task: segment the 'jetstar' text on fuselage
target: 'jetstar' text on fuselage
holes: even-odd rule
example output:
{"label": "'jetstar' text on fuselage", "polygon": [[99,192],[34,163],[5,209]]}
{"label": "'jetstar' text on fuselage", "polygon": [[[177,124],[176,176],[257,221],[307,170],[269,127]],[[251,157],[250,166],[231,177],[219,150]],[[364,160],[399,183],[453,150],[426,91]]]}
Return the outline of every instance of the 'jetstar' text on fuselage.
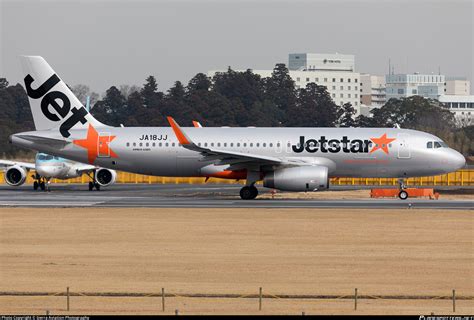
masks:
{"label": "'jetstar' text on fuselage", "polygon": [[300,136],[299,143],[295,145],[292,145],[292,150],[296,153],[300,153],[304,151],[310,153],[314,153],[319,151],[323,153],[336,153],[340,152],[349,153],[369,153],[369,149],[371,142],[370,140],[362,140],[358,139],[350,140],[347,136],[343,136],[341,140],[337,139],[328,139],[324,136],[322,136],[318,139],[310,139],[306,140],[305,136]]}

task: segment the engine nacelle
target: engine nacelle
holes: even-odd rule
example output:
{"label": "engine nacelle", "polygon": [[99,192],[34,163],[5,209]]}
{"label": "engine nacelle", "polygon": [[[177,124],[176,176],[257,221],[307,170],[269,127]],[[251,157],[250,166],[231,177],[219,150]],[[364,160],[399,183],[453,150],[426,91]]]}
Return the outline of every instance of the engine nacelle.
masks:
{"label": "engine nacelle", "polygon": [[116,171],[114,170],[104,168],[100,168],[96,170],[95,175],[95,181],[101,186],[108,186],[116,182]]}
{"label": "engine nacelle", "polygon": [[4,178],[6,183],[11,186],[19,186],[23,184],[26,180],[27,176],[27,171],[22,167],[16,165],[10,167],[5,171]]}
{"label": "engine nacelle", "polygon": [[312,191],[328,189],[329,185],[328,168],[324,166],[301,166],[297,167],[282,168],[266,174],[263,181],[264,187],[276,189],[284,191]]}

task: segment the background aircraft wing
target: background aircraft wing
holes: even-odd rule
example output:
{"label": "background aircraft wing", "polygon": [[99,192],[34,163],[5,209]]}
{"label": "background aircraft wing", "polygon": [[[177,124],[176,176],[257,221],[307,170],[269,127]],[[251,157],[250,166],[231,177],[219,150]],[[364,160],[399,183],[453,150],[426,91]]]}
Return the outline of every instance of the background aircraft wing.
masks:
{"label": "background aircraft wing", "polygon": [[31,163],[16,161],[4,160],[0,160],[0,168],[4,168],[12,166],[17,165],[24,168],[31,169],[35,170],[35,163]]}
{"label": "background aircraft wing", "polygon": [[84,173],[92,171],[96,169],[98,169],[99,168],[93,165],[84,164],[77,162],[73,165],[75,169],[78,173]]}

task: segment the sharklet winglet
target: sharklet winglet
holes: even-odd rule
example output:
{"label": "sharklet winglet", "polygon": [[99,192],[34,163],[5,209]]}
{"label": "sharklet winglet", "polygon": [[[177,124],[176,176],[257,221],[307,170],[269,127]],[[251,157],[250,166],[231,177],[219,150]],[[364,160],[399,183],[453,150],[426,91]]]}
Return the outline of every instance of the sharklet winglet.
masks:
{"label": "sharklet winglet", "polygon": [[172,117],[168,116],[167,119],[175,134],[178,140],[181,145],[192,145],[194,144],[182,130],[180,126],[177,123]]}

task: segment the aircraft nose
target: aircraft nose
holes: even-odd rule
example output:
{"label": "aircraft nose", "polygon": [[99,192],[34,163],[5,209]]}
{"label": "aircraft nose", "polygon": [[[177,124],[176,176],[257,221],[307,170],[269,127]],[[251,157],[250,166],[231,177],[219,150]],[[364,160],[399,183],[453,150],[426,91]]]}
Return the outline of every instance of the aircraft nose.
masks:
{"label": "aircraft nose", "polygon": [[464,156],[460,153],[454,150],[453,149],[450,155],[450,162],[456,170],[457,170],[464,167],[466,163],[466,160]]}

